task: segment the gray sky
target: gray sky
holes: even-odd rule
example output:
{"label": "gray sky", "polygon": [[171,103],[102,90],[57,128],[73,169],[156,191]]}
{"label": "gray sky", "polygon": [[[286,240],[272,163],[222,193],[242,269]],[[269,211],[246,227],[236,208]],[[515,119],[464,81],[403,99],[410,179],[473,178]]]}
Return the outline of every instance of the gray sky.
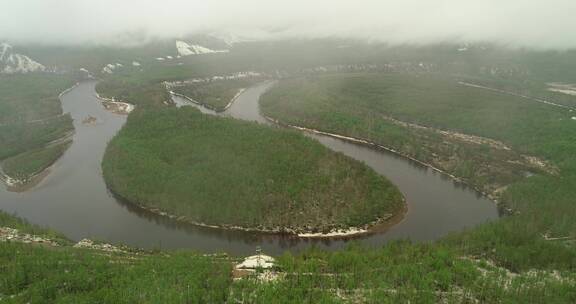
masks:
{"label": "gray sky", "polygon": [[274,37],[355,37],[396,43],[411,42],[424,43],[450,40],[473,41],[491,41],[514,45],[550,48],[561,48],[576,47],[576,0],[187,0],[3,0],[0,12],[0,38],[25,42],[64,43],[115,43],[124,42],[122,37],[135,37],[126,33],[144,33],[150,37],[171,37],[199,31],[231,31],[251,36],[264,37],[268,35],[260,29],[276,29]]}

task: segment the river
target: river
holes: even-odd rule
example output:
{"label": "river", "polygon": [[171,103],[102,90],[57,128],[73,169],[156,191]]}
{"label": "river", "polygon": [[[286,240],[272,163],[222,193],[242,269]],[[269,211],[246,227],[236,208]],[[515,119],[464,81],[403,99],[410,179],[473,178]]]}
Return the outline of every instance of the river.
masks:
{"label": "river", "polygon": [[[226,252],[235,255],[253,254],[258,246],[267,254],[279,254],[287,250],[297,251],[312,245],[330,250],[340,249],[346,245],[347,240],[325,239],[304,239],[254,233],[203,228],[177,222],[139,209],[118,200],[107,190],[102,177],[100,164],[108,141],[115,135],[125,122],[126,116],[114,114],[106,111],[95,96],[95,81],[87,81],[82,83],[61,97],[63,110],[72,116],[76,130],[71,147],[51,169],[50,174],[35,187],[23,193],[14,193],[0,188],[0,209],[23,217],[32,223],[51,228],[77,241],[83,238],[89,238],[149,249],[166,249],[185,248],[207,253]],[[378,245],[394,239],[408,238],[419,241],[433,240],[450,233],[497,218],[498,212],[495,204],[469,188],[428,168],[391,153],[376,150],[329,137],[309,134],[331,149],[337,151],[364,162],[398,186],[406,198],[408,205],[408,211],[403,221],[382,233],[377,233],[358,238],[359,242],[372,245]],[[258,98],[271,84],[265,83],[246,90],[223,115],[269,124],[259,113]],[[82,120],[90,116],[98,118],[95,124],[83,124]],[[190,104],[185,98],[172,97],[178,105]],[[207,109],[199,107],[204,113],[215,114]]]}

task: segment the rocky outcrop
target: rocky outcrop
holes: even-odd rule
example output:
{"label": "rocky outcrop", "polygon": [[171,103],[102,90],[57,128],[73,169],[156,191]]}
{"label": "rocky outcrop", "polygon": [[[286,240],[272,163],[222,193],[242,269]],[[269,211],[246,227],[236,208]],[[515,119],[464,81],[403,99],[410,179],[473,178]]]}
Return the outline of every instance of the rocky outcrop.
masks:
{"label": "rocky outcrop", "polygon": [[17,229],[12,228],[8,227],[0,227],[0,242],[17,242],[29,244],[38,244],[54,246],[59,246],[58,242],[47,238],[35,235],[25,233],[21,232]]}

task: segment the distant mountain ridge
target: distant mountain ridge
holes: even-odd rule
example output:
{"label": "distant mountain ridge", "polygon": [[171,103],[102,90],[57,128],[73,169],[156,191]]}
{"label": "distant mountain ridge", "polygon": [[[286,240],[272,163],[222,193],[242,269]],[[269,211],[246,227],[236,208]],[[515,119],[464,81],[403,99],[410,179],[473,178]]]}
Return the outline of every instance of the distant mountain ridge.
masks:
{"label": "distant mountain ridge", "polygon": [[45,66],[35,61],[29,57],[25,55],[14,52],[13,48],[10,44],[6,43],[0,43],[0,73],[5,74],[27,73],[32,72],[41,72],[46,70]]}
{"label": "distant mountain ridge", "polygon": [[176,48],[179,55],[182,56],[197,55],[213,53],[226,53],[230,51],[226,49],[224,49],[215,50],[196,44],[191,44],[181,40],[177,40],[176,43]]}

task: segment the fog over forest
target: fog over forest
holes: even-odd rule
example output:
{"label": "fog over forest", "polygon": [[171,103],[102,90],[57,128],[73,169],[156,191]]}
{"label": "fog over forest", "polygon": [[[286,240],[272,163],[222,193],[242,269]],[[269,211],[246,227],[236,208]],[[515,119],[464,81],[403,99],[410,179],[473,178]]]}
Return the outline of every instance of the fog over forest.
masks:
{"label": "fog over forest", "polygon": [[134,44],[154,38],[182,36],[193,33],[206,33],[233,34],[252,39],[289,38],[356,38],[395,43],[426,43],[450,41],[463,42],[489,41],[514,46],[562,49],[576,47],[576,19],[572,16],[576,8],[576,0],[551,0],[547,1],[531,0],[363,0],[359,1],[337,0],[292,1],[262,0],[214,0],[210,1],[154,0],[109,0],[89,1],[67,0],[12,0],[4,2],[0,11],[0,39],[21,43],[37,42],[52,44]]}

